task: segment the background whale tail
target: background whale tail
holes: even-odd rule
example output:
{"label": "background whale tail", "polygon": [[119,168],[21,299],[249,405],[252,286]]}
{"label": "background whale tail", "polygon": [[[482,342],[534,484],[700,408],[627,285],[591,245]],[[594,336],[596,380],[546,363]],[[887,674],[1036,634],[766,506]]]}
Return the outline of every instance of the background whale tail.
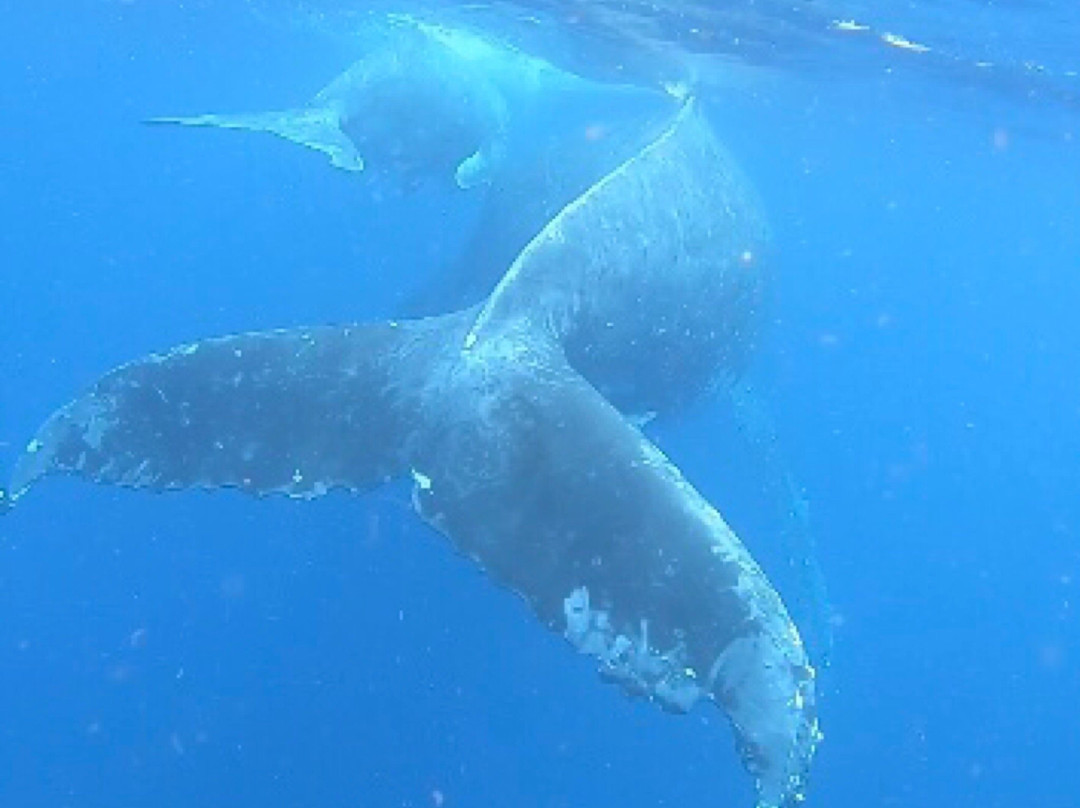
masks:
{"label": "background whale tail", "polygon": [[287,140],[326,154],[335,167],[345,170],[358,172],[364,170],[364,161],[351,140],[341,129],[339,116],[334,110],[326,108],[299,108],[286,110],[245,114],[211,114],[183,117],[157,117],[146,120],[150,124],[169,124],[211,127],[271,133]]}

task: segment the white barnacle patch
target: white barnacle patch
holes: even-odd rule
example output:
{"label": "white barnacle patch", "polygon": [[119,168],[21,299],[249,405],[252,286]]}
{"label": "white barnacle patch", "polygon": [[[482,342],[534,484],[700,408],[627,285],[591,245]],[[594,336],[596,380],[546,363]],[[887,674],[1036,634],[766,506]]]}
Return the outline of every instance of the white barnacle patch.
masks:
{"label": "white barnacle patch", "polygon": [[104,436],[113,428],[113,420],[105,417],[99,413],[89,419],[85,426],[83,434],[83,440],[87,446],[96,451],[100,450]]}
{"label": "white barnacle patch", "polygon": [[430,477],[415,469],[411,469],[411,475],[418,489],[425,491],[429,491],[432,487],[432,482]]}
{"label": "white barnacle patch", "polygon": [[629,692],[655,699],[669,709],[686,713],[705,692],[694,670],[686,664],[686,650],[681,643],[670,649],[662,650],[652,647],[649,642],[647,619],[641,619],[636,629],[619,631],[613,626],[609,611],[591,606],[588,588],[583,586],[575,589],[564,599],[565,637],[579,652],[598,658],[602,675],[618,682]]}
{"label": "white barnacle patch", "polygon": [[25,451],[29,454],[35,454],[43,448],[43,444],[40,440],[35,438],[28,443]]}

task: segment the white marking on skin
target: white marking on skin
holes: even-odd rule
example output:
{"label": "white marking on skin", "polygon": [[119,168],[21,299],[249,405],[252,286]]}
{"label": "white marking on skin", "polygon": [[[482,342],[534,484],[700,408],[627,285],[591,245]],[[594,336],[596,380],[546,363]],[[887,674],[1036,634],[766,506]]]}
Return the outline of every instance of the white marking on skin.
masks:
{"label": "white marking on skin", "polygon": [[89,421],[84,432],[84,442],[91,448],[95,450],[99,450],[104,436],[111,428],[111,423],[107,422],[106,419],[100,416],[96,416]]}
{"label": "white marking on skin", "polygon": [[650,647],[648,637],[648,621],[641,618],[639,633],[616,633],[607,610],[591,608],[588,587],[577,587],[564,600],[564,613],[566,620],[564,635],[579,652],[595,657],[600,661],[603,673],[616,680],[632,693],[642,694],[655,699],[674,709],[688,711],[704,692],[693,669],[686,664],[684,646],[679,641],[674,648],[664,651]]}

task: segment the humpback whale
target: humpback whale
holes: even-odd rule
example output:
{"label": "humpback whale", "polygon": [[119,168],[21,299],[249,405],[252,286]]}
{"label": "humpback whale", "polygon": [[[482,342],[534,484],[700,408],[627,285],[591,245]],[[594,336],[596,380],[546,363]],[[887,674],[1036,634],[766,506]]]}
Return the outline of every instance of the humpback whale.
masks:
{"label": "humpback whale", "polygon": [[691,99],[645,145],[568,202],[520,251],[488,298],[472,306],[422,319],[241,334],[196,342],[119,367],[47,419],[16,464],[9,489],[13,505],[43,476],[64,472],[102,483],[157,490],[232,487],[257,495],[319,496],[332,489],[366,491],[394,478],[412,477],[414,510],[498,582],[521,595],[542,624],[597,661],[604,678],[671,711],[686,712],[703,699],[722,707],[733,728],[740,757],[755,781],[758,808],[778,808],[802,801],[809,766],[819,739],[814,672],[797,630],[776,590],[722,516],[623,413],[663,408],[706,387],[717,374],[737,374],[752,346],[763,277],[756,257],[765,249],[766,229],[746,180]]}
{"label": "humpback whale", "polygon": [[529,130],[543,119],[543,98],[558,97],[564,105],[570,92],[593,94],[598,89],[610,95],[644,96],[650,91],[619,85],[598,85],[561,70],[546,61],[465,31],[401,16],[389,20],[382,43],[339,75],[302,107],[268,112],[157,117],[147,122],[268,132],[326,154],[333,166],[348,171],[379,170],[409,184],[428,176],[452,176],[463,190],[488,183],[504,162],[506,152],[516,133]]}

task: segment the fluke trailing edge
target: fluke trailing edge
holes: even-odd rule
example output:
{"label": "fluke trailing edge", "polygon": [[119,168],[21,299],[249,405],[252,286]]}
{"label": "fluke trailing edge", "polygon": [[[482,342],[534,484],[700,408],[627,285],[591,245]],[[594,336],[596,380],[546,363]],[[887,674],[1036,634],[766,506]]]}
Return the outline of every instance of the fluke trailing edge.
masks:
{"label": "fluke trailing edge", "polygon": [[495,580],[520,593],[545,625],[597,660],[606,676],[672,710],[685,711],[703,697],[720,705],[731,720],[742,759],[756,781],[759,806],[773,808],[801,800],[808,767],[818,740],[814,675],[798,633],[777,593],[721,516],[624,414],[668,409],[721,374],[737,374],[751,346],[762,281],[756,261],[766,236],[752,192],[691,101],[652,140],[565,205],[521,251],[491,295],[479,305],[422,320],[247,334],[194,343],[120,367],[48,419],[18,463],[10,489],[16,500],[47,473],[67,472],[100,482],[161,490],[231,485],[253,493],[313,497],[335,487],[361,491],[411,473],[417,513],[476,561]]}

